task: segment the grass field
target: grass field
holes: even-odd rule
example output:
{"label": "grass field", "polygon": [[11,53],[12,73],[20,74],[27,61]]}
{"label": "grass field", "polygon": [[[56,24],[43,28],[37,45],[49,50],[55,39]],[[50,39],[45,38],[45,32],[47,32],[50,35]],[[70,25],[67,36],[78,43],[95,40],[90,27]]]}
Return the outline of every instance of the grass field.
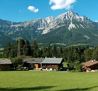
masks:
{"label": "grass field", "polygon": [[0,75],[0,91],[98,91],[98,73],[78,73],[62,72],[49,72],[33,71],[23,71],[3,72],[1,70]]}

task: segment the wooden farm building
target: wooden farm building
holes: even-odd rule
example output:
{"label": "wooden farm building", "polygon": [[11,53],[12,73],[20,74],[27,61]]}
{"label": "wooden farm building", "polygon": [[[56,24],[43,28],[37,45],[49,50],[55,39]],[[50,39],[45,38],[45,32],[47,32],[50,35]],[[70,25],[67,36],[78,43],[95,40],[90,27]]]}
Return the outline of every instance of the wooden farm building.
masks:
{"label": "wooden farm building", "polygon": [[29,69],[33,69],[40,70],[42,66],[42,64],[41,64],[44,59],[45,58],[26,58],[22,61],[24,62],[24,66],[28,67]]}
{"label": "wooden farm building", "polygon": [[89,60],[91,61],[88,61],[84,63],[82,63],[82,67],[83,71],[89,72],[93,72],[98,70],[98,61],[94,60]]}
{"label": "wooden farm building", "polygon": [[12,69],[11,68],[12,63],[10,59],[1,58],[0,61],[0,70],[4,71]]}
{"label": "wooden farm building", "polygon": [[63,59],[61,58],[45,58],[42,63],[42,69],[51,70],[59,70],[62,66],[63,68],[63,66],[62,62],[63,64]]}
{"label": "wooden farm building", "polygon": [[26,58],[22,61],[24,62],[24,66],[28,67],[30,69],[43,70],[59,70],[63,65],[62,66],[63,60],[62,58]]}

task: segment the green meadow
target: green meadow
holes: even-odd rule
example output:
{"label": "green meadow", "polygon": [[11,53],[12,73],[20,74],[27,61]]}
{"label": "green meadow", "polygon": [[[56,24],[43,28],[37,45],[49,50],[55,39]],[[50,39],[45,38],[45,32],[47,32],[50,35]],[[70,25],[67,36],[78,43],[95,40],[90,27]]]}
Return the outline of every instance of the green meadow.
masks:
{"label": "green meadow", "polygon": [[98,91],[98,73],[82,73],[82,72],[80,73],[76,72],[78,73],[72,72],[54,72],[38,71],[4,71],[6,72],[2,71],[0,73],[0,91]]}

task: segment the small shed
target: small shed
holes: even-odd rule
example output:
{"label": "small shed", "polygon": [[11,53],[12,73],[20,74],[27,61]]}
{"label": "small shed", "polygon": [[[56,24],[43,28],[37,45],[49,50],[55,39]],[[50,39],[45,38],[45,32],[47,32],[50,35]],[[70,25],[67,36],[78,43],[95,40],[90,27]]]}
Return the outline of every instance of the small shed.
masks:
{"label": "small shed", "polygon": [[92,60],[82,63],[82,67],[83,71],[90,72],[90,71],[94,71],[98,70],[98,61],[94,60]]}
{"label": "small shed", "polygon": [[12,69],[11,68],[12,63],[10,59],[0,58],[0,70],[4,71]]}
{"label": "small shed", "polygon": [[59,70],[62,66],[63,68],[63,63],[62,65],[63,61],[63,58],[45,58],[42,62],[42,69],[51,70]]}
{"label": "small shed", "polygon": [[26,58],[22,61],[24,62],[24,66],[28,67],[29,69],[33,69],[40,70],[42,67],[42,60],[43,62],[44,58]]}

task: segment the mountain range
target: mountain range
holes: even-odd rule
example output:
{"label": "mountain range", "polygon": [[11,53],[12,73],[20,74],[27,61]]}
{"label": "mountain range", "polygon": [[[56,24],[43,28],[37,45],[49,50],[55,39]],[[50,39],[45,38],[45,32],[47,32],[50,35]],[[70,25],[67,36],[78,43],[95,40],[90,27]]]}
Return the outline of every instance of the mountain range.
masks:
{"label": "mountain range", "polygon": [[81,16],[77,13],[72,11],[68,11],[68,12],[61,14],[56,17],[50,16],[43,19],[35,19],[30,21],[20,22],[13,22],[5,20],[0,19],[0,47],[2,47],[6,45],[10,42],[12,42],[16,40],[17,38],[21,37],[30,41],[31,42],[32,40],[36,40],[40,43],[49,43],[65,45],[83,44],[92,45],[98,45],[98,22],[95,22],[90,19],[89,18],[85,16]]}

